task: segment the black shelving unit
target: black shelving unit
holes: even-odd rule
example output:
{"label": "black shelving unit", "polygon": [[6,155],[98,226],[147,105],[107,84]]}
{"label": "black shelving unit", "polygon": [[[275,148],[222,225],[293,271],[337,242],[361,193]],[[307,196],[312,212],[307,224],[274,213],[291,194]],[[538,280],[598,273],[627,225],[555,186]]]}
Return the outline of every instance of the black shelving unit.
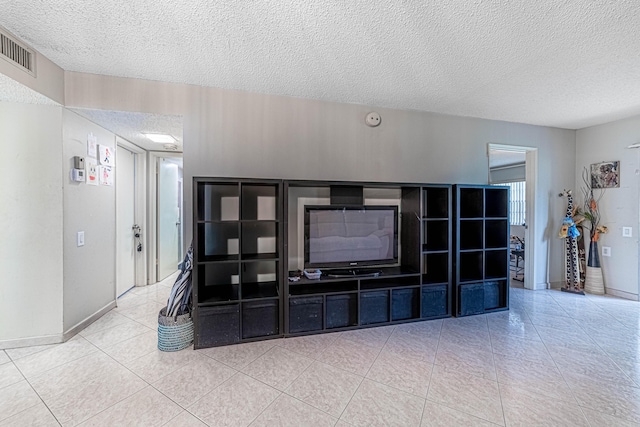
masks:
{"label": "black shelving unit", "polygon": [[[508,188],[471,185],[421,184],[275,180],[221,178],[194,178],[194,256],[193,279],[195,349],[286,336],[294,336],[455,316],[461,316],[508,309],[509,237]],[[301,266],[304,248],[302,208],[306,205],[330,204],[341,205],[366,205],[375,204],[399,206],[399,256],[396,264],[379,268],[378,276],[321,277],[318,281],[302,278],[297,282],[289,282],[286,278]]]}
{"label": "black shelving unit", "polygon": [[421,316],[425,318],[451,316],[452,272],[452,185],[431,185],[422,187],[422,220],[421,281],[422,285],[421,292]]}
{"label": "black shelving unit", "polygon": [[472,185],[454,185],[455,225],[454,230],[455,251],[454,269],[455,273],[454,294],[454,315],[463,316],[504,310],[508,310],[509,271],[509,188],[503,187]]}
{"label": "black shelving unit", "polygon": [[282,336],[283,327],[282,308],[282,180],[269,180],[194,178],[194,263],[193,272],[194,326],[195,330],[194,349]]}

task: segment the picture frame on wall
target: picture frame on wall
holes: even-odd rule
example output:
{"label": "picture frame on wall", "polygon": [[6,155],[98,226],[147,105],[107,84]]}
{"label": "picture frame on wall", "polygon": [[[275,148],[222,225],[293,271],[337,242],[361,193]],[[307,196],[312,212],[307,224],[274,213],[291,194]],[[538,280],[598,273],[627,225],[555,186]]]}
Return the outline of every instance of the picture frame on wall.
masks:
{"label": "picture frame on wall", "polygon": [[597,163],[591,164],[590,170],[591,176],[591,186],[593,189],[604,188],[620,188],[620,161],[604,161]]}

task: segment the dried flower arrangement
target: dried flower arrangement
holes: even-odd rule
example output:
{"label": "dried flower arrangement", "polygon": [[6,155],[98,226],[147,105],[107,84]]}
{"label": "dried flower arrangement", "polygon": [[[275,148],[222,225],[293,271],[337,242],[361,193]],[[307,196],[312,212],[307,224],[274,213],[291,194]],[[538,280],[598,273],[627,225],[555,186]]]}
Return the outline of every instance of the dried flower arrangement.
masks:
{"label": "dried flower arrangement", "polygon": [[[588,169],[584,167],[582,177],[584,184],[582,190],[584,198],[583,204],[583,208],[577,210],[575,220],[576,224],[581,224],[582,226],[590,231],[590,240],[593,242],[597,242],[601,234],[604,234],[608,232],[608,228],[605,226],[600,224],[601,216],[599,209],[599,204],[604,194],[604,188],[600,188],[598,193],[594,195],[594,189],[591,184],[591,175]],[[589,224],[589,226],[584,225],[585,219]]]}

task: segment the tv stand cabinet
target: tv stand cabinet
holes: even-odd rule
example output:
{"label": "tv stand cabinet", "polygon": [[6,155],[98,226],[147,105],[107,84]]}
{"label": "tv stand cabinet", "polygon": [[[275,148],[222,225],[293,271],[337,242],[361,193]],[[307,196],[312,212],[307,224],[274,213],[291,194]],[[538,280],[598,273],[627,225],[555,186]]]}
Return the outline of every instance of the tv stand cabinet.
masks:
{"label": "tv stand cabinet", "polygon": [[[447,317],[451,316],[451,265],[452,187],[448,185],[303,181],[285,181],[284,192],[286,211],[284,240],[290,272],[301,269],[300,216],[295,214],[305,205],[343,203],[345,199],[354,199],[365,205],[397,205],[399,209],[399,266],[364,268],[345,268],[341,271],[327,270],[318,281],[304,278],[297,282],[286,282],[284,288],[284,336],[293,336]],[[341,198],[336,202],[335,188],[341,188]]]}

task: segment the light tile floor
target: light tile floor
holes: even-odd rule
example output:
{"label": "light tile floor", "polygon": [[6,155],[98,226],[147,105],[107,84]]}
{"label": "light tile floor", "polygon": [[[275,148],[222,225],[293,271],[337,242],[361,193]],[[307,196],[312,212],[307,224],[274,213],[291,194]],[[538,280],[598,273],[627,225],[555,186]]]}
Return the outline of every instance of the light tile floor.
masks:
{"label": "light tile floor", "polygon": [[190,349],[168,354],[157,350],[156,320],[159,309],[164,305],[175,275],[159,284],[129,291],[114,309],[65,344],[0,351],[0,426],[161,426],[421,426],[477,426],[506,425],[583,426],[640,426],[640,303],[608,297],[578,296],[553,290],[533,292],[518,288],[511,288],[510,311],[458,319],[454,318],[306,337],[273,340],[194,351]]}

